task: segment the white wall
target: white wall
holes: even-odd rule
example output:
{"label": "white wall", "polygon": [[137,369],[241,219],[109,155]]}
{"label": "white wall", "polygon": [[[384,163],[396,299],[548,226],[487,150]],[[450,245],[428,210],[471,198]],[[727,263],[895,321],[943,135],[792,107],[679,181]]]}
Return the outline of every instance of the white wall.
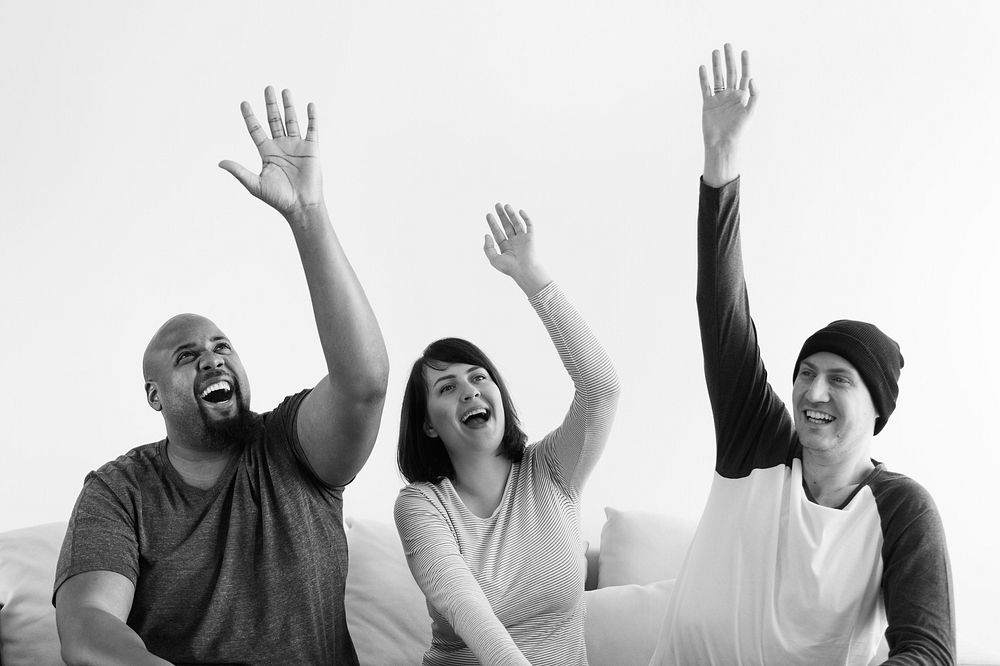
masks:
{"label": "white wall", "polygon": [[180,311],[204,312],[233,337],[249,370],[257,411],[320,379],[323,363],[293,242],[283,221],[214,165],[223,157],[258,164],[237,107],[246,98],[260,111],[264,84],[293,88],[300,105],[315,100],[321,113],[326,192],[338,231],[381,321],[394,363],[382,433],[370,462],[346,495],[347,514],[388,520],[400,480],[393,466],[398,409],[405,372],[424,344],[442,335],[465,335],[487,349],[507,377],[529,433],[538,436],[559,422],[572,390],[540,325],[514,285],[492,271],[480,252],[484,215],[497,199],[527,209],[537,223],[551,268],[605,343],[619,367],[626,388],[610,446],[586,489],[586,531],[596,540],[605,504],[699,516],[712,476],[712,428],[702,377],[694,304],[696,203],[701,162],[698,67],[724,39],[750,51],[763,98],[744,145],[744,248],[752,304],[771,376],[783,397],[789,394],[791,365],[805,336],[834,318],[872,319],[900,341],[906,359],[898,410],[876,444],[876,457],[925,484],[940,504],[951,548],[961,642],[986,646],[996,625],[998,433],[997,289],[998,65],[999,6],[992,2],[703,3],[621,2],[323,2],[281,3],[131,3],[21,3],[5,12],[0,41],[3,80],[0,251],[0,410],[0,530],[67,518],[86,471],[163,433],[160,418],[144,404],[139,362],[147,338],[166,317]]}

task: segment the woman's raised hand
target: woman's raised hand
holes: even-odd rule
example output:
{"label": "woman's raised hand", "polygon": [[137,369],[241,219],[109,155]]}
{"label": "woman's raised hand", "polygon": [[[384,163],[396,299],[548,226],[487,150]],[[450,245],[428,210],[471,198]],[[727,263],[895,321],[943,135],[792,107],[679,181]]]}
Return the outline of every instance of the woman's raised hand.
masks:
{"label": "woman's raised hand", "polygon": [[512,206],[495,204],[495,213],[490,213],[486,215],[491,234],[485,234],[484,251],[492,266],[502,273],[511,277],[529,297],[537,293],[550,282],[548,275],[538,263],[535,254],[533,223],[524,211],[515,212]]}

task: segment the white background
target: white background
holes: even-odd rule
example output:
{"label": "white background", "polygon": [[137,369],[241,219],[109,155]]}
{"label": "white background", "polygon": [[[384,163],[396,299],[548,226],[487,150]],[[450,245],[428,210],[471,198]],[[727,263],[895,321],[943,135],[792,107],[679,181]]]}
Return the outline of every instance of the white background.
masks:
{"label": "white background", "polygon": [[899,407],[875,445],[875,457],[924,484],[937,500],[950,542],[961,645],[989,646],[998,620],[997,420],[1000,415],[997,215],[1000,5],[993,2],[640,2],[468,2],[136,3],[117,0],[102,3],[36,2],[5,9],[0,44],[3,65],[0,260],[0,530],[67,518],[86,472],[163,432],[162,419],[145,405],[140,368],[141,351],[157,326],[173,313],[191,311],[210,316],[232,337],[248,369],[257,412],[316,382],[325,371],[294,243],[282,219],[215,165],[224,158],[260,165],[237,108],[247,98],[263,118],[263,86],[291,87],[304,120],[307,100],[319,104],[326,197],[337,229],[380,320],[393,366],[381,433],[371,460],[345,495],[346,514],[388,521],[400,481],[393,458],[402,386],[411,361],[432,338],[458,334],[479,343],[502,369],[532,440],[558,424],[571,399],[571,386],[536,316],[512,282],[492,270],[480,252],[485,214],[498,199],[526,209],[535,221],[550,268],[606,345],[620,370],[625,390],[610,444],[585,490],[585,532],[596,541],[606,505],[699,517],[712,478],[713,431],[703,380],[694,302],[696,209],[701,160],[699,66],[725,39],[750,50],[762,98],[745,140],[742,181],[744,250],[752,306],[771,378],[782,397],[789,397],[792,363],[805,336],[837,317],[872,320],[900,342],[905,358]]}

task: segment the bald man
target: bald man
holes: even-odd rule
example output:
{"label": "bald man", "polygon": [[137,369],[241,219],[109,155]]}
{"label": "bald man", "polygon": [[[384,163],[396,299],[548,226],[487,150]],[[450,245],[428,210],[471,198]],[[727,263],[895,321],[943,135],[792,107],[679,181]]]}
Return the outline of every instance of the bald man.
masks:
{"label": "bald man", "polygon": [[328,373],[314,388],[289,397],[269,413],[250,411],[250,387],[242,362],[229,338],[209,318],[183,313],[167,320],[151,338],[142,360],[147,403],[164,417],[166,439],[136,448],[88,475],[71,519],[58,564],[54,598],[63,659],[69,664],[358,664],[343,612],[348,550],[342,520],[342,492],[368,459],[379,427],[388,373],[387,353],[376,319],[330,223],[322,192],[315,108],[309,104],[307,133],[302,138],[289,92],[283,91],[284,119],[274,89],[267,87],[265,95],[270,134],[260,125],[247,102],[242,105],[243,118],[264,163],[259,176],[231,161],[221,162],[252,194],[280,212],[291,227],[306,276]]}

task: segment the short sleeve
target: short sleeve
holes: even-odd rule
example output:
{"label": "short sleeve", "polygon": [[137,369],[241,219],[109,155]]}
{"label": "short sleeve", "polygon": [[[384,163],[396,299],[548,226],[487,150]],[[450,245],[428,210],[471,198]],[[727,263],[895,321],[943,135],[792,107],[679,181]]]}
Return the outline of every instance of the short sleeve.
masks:
{"label": "short sleeve", "polygon": [[110,571],[125,576],[135,585],[139,574],[138,545],[135,516],[127,491],[121,489],[117,491],[99,474],[92,472],[86,479],[71,516],[58,560],[53,591],[53,605],[55,600],[55,593],[64,582],[74,575],[91,571]]}

